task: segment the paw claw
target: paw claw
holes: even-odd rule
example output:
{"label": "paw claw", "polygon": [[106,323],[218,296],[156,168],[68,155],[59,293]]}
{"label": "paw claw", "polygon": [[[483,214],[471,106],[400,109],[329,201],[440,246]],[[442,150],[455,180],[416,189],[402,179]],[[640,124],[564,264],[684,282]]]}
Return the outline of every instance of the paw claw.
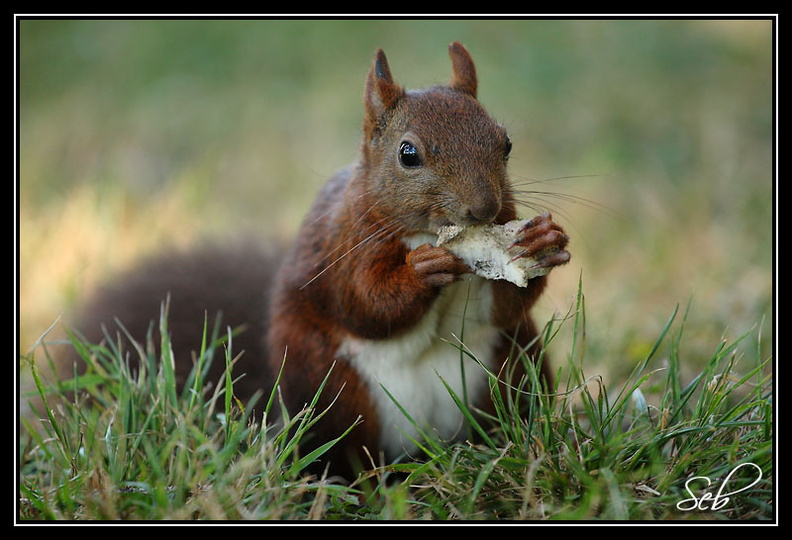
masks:
{"label": "paw claw", "polygon": [[457,281],[463,274],[470,273],[471,269],[458,257],[444,248],[424,245],[419,247],[407,254],[407,261],[412,267],[421,282],[430,287],[440,287]]}
{"label": "paw claw", "polygon": [[556,266],[564,264],[570,260],[570,255],[565,249],[570,238],[564,233],[562,228],[553,222],[549,211],[536,216],[519,229],[516,240],[508,247],[508,251],[518,248],[523,248],[510,261],[514,261],[521,258],[535,258],[538,262],[533,266],[537,268]]}
{"label": "paw claw", "polygon": [[571,258],[569,252],[561,250],[541,258],[536,264],[532,265],[532,268],[543,268],[559,266],[567,263]]}

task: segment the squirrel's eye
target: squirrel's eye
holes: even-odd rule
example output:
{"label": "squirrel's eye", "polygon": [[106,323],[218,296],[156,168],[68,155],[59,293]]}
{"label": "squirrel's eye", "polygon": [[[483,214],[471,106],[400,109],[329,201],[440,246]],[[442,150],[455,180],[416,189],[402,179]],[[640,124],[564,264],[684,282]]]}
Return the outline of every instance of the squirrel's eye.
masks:
{"label": "squirrel's eye", "polygon": [[414,145],[406,141],[404,141],[400,144],[398,153],[400,162],[402,166],[410,168],[418,167],[422,165],[422,162],[417,149]]}
{"label": "squirrel's eye", "polygon": [[512,144],[511,140],[507,136],[504,152],[504,158],[508,158],[512,149]]}

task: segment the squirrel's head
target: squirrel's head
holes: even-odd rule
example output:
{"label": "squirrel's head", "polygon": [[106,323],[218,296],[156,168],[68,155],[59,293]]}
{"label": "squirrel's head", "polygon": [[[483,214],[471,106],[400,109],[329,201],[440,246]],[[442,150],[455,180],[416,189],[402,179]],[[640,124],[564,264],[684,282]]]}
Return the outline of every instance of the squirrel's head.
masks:
{"label": "squirrel's head", "polygon": [[364,119],[363,162],[370,185],[365,187],[375,198],[375,206],[409,232],[436,232],[439,227],[449,224],[466,225],[496,221],[502,212],[508,179],[506,169],[511,144],[504,128],[492,119],[476,98],[477,82],[474,63],[467,50],[457,41],[448,47],[453,70],[450,84],[407,92],[393,80],[384,52],[378,50],[367,78],[364,93],[365,114]]}

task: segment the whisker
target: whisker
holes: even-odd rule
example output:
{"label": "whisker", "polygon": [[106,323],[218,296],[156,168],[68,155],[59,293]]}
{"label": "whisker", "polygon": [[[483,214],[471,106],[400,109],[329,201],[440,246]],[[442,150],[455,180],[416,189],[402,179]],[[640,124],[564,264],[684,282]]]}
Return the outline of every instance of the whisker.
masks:
{"label": "whisker", "polygon": [[[393,227],[390,222],[394,220],[386,218],[370,225],[368,229],[377,228],[373,232],[343,253],[326,266],[307,282],[298,289],[303,290],[309,285],[337,263],[356,250],[360,247],[374,240],[378,242],[382,241],[391,237],[398,232],[399,227]],[[324,261],[333,253],[338,251],[347,241],[343,241],[320,261]]]}
{"label": "whisker", "polygon": [[549,210],[560,214],[565,212],[565,209],[556,201],[554,197],[550,197],[543,193],[539,192],[530,193],[531,197],[526,199],[524,196],[526,192],[515,193],[520,197],[513,197],[513,200],[516,205],[526,207],[535,210],[539,212]]}
{"label": "whisker", "polygon": [[[363,244],[377,234],[381,232],[381,229],[379,229],[362,240],[351,248],[349,249],[334,260],[298,289],[300,290],[304,289],[323,274],[337,263]],[[335,251],[340,248],[340,244],[339,247],[334,250]],[[323,260],[327,258],[326,256]]]}
{"label": "whisker", "polygon": [[[325,217],[329,215],[333,215],[335,213],[335,209],[331,206],[327,211],[321,213],[316,216],[309,222],[304,223],[307,226],[312,226],[314,225]],[[371,194],[373,190],[370,189],[358,195],[358,199],[361,199]],[[369,209],[362,214],[361,219],[372,210],[371,209],[380,201],[375,201]]]}
{"label": "whisker", "polygon": [[[354,223],[350,230],[354,230],[357,225],[367,216],[378,203],[380,201],[376,201],[363,213],[362,213]],[[320,259],[317,263],[318,264],[328,259],[335,253],[341,249],[346,242],[346,239],[337,246],[328,252],[325,256]],[[377,226],[380,222],[377,223],[373,224],[369,227],[371,228]]]}
{"label": "whisker", "polygon": [[579,205],[599,211],[617,219],[622,219],[618,211],[594,200],[566,193],[535,189],[541,185],[564,180],[576,180],[602,178],[602,174],[592,174],[588,175],[571,175],[539,179],[527,177],[512,177],[510,192],[516,204],[536,209],[537,207],[528,202],[526,198],[540,201],[548,208],[563,215],[560,206],[550,204],[552,199],[560,203],[570,203]]}
{"label": "whisker", "polygon": [[[591,174],[587,175],[570,175],[546,178],[544,179],[539,179],[528,177],[518,177],[512,176],[512,185],[529,185],[540,184],[565,180],[573,180],[597,178],[605,176],[600,174]],[[513,180],[517,178],[516,182]]]}
{"label": "whisker", "polygon": [[[562,202],[576,204],[588,208],[602,212],[614,218],[621,219],[619,212],[614,209],[596,201],[582,197],[565,193],[527,190],[518,190],[513,193],[524,198],[526,196],[538,199],[548,204],[551,199]],[[519,204],[523,204],[525,201],[515,200]]]}

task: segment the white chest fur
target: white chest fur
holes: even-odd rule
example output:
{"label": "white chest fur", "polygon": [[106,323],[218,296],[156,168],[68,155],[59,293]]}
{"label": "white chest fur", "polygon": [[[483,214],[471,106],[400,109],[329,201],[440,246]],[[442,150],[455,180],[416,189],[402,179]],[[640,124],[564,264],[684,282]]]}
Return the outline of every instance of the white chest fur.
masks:
{"label": "white chest fur", "polygon": [[[491,325],[492,293],[490,283],[479,276],[470,275],[444,289],[428,313],[406,334],[389,340],[369,340],[350,338],[342,344],[338,354],[351,363],[367,382],[379,416],[382,429],[381,446],[390,460],[405,451],[415,450],[415,444],[409,439],[418,437],[418,430],[399,408],[400,405],[419,427],[435,431],[444,439],[449,440],[464,436],[466,432],[463,416],[444,385],[443,379],[460,399],[466,397],[469,402],[477,402],[488,390],[487,374],[472,358],[471,354],[484,364],[490,366],[499,330]],[[382,387],[394,397],[389,397]]]}

